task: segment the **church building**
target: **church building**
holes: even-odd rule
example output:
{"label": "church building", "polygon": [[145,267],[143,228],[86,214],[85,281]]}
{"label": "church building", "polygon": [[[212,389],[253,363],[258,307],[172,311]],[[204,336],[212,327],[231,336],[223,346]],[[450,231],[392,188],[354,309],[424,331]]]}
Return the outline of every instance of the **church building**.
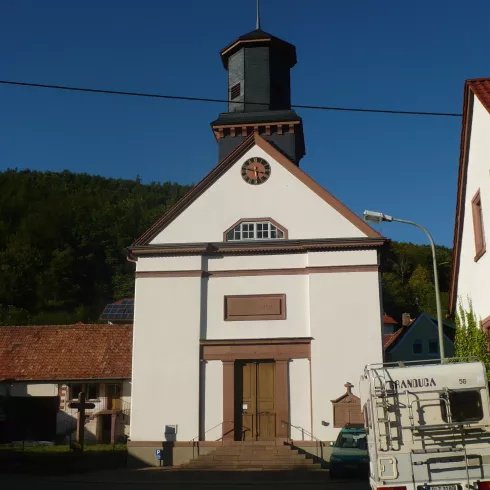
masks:
{"label": "church building", "polygon": [[201,451],[232,441],[292,441],[303,448],[335,439],[341,427],[350,422],[363,422],[357,385],[366,364],[382,362],[382,320],[379,257],[385,239],[301,169],[305,148],[302,120],[291,107],[290,71],[296,64],[296,47],[257,28],[233,42],[219,53],[228,76],[228,110],[211,123],[218,148],[218,163],[188,194],[131,245],[128,258],[136,262],[136,274],[132,377],[132,410],[129,447],[131,457],[156,465],[155,449],[172,447],[174,465],[191,459],[197,445]]}

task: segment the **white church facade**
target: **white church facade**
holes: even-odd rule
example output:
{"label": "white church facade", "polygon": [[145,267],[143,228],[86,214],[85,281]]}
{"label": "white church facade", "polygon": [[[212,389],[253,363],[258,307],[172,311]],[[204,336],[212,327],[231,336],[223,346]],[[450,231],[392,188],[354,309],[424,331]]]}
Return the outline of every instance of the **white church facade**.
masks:
{"label": "white church facade", "polygon": [[[290,107],[289,70],[296,62],[295,47],[258,29],[238,39],[220,53],[229,75],[229,111],[211,124],[219,146],[220,163],[175,206],[130,247],[130,258],[136,262],[136,277],[132,375],[132,404],[129,452],[136,459],[157,465],[154,449],[171,446],[175,464],[190,460],[197,445],[201,451],[229,441],[295,441],[302,447],[333,440],[344,423],[363,421],[359,405],[341,407],[342,400],[356,400],[358,381],[366,364],[382,361],[382,316],[379,263],[380,250],[386,240],[298,167],[304,152],[302,121]],[[346,381],[353,383],[352,396],[344,397]]]}

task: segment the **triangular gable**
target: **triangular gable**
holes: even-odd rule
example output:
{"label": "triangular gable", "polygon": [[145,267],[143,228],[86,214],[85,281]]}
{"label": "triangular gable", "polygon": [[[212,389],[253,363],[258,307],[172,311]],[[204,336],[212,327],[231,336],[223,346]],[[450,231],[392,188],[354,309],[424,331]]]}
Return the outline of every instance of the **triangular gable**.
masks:
{"label": "triangular gable", "polygon": [[174,206],[140,237],[134,242],[133,246],[146,246],[164,229],[195,201],[225,173],[235,164],[237,160],[255,145],[256,145],[278,162],[283,167],[299,180],[369,238],[382,238],[382,236],[342,203],[309,176],[290,160],[258,134],[253,133],[249,136],[232,152],[224,159],[195,186]]}
{"label": "triangular gable", "polygon": [[[384,345],[385,352],[390,353],[397,349],[398,347],[406,337],[408,333],[418,328],[421,321],[426,320],[435,330],[437,334],[438,328],[437,319],[425,312],[422,312],[410,325],[401,327],[393,336],[388,343]],[[451,340],[447,334],[447,329],[443,334],[445,339],[453,344],[453,340]],[[456,328],[449,323],[443,322],[443,327],[450,328]]]}

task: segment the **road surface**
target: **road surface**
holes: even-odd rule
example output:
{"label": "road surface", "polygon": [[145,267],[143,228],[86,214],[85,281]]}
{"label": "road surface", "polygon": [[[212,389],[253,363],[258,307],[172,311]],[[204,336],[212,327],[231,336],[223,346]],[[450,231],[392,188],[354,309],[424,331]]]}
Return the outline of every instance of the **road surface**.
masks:
{"label": "road surface", "polygon": [[228,472],[221,473],[169,471],[156,469],[134,470],[121,469],[108,471],[74,475],[49,476],[0,475],[1,486],[6,489],[23,490],[86,490],[127,490],[137,489],[188,490],[192,489],[201,490],[246,490],[250,489],[257,490],[289,489],[312,490],[370,490],[367,481],[351,480],[330,480],[327,471],[304,474],[285,472]]}

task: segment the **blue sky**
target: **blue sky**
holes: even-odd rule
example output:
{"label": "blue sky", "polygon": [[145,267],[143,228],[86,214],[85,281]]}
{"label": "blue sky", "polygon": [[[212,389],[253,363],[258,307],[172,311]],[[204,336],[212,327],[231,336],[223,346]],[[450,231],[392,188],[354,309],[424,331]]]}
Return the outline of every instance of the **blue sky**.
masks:
{"label": "blue sky", "polygon": [[[459,0],[413,0],[409,2],[304,0],[262,0],[262,29],[297,45],[298,63],[292,72],[292,103],[441,112],[461,112],[464,79],[489,76],[487,45],[490,3],[482,3],[476,11]],[[168,1],[87,0],[83,2],[60,0],[2,0],[0,8],[0,79],[132,91],[226,99],[226,75],[218,54],[227,44],[255,27],[255,1],[202,0]],[[217,162],[217,147],[208,123],[226,109],[225,104],[170,101],[54,91],[0,85],[0,170],[11,168],[83,172],[133,180],[138,174],[144,182],[172,180],[183,184],[197,183]],[[304,121],[307,154],[300,167],[360,215],[365,208],[383,211],[397,217],[417,221],[430,229],[437,243],[450,246],[452,241],[461,119],[331,112],[298,109]],[[425,237],[417,230],[400,224],[384,224],[380,232],[393,239],[425,244]]]}

